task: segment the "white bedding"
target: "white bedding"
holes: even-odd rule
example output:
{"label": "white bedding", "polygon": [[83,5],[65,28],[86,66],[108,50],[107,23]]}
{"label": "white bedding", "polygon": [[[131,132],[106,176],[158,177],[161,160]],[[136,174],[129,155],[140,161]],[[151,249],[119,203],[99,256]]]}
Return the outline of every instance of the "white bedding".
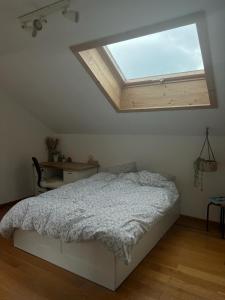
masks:
{"label": "white bedding", "polygon": [[106,247],[125,262],[129,264],[131,257],[131,251],[133,247],[149,228],[172,207],[178,198],[178,194],[175,184],[158,174],[154,174],[146,171],[139,171],[141,172],[115,175],[108,173],[99,173],[87,179],[84,179],[38,196],[26,199],[20,202],[16,205],[5,215],[0,224],[0,233],[5,237],[11,237],[15,229],[19,228],[25,230],[37,231],[39,234],[61,239],[66,242],[76,241],[97,240],[101,241]]}

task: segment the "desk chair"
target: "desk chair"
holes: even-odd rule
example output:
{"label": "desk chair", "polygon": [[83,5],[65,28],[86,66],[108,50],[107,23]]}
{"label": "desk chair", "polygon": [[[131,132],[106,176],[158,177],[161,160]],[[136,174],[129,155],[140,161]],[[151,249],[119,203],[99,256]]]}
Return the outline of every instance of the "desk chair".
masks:
{"label": "desk chair", "polygon": [[43,171],[40,166],[38,161],[37,158],[33,157],[32,156],[32,160],[37,173],[37,184],[40,189],[44,189],[44,191],[51,190],[51,189],[55,189],[63,185],[63,180],[57,177],[53,177],[48,179],[43,180],[42,177],[42,171]]}

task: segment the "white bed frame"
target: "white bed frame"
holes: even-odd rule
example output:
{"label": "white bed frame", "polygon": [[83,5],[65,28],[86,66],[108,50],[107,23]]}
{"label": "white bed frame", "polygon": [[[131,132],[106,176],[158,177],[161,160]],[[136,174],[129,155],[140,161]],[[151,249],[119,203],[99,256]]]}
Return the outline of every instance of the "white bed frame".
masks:
{"label": "white bed frame", "polygon": [[126,265],[111,252],[106,249],[103,244],[98,241],[83,242],[79,243],[74,242],[70,243],[64,243],[58,239],[50,238],[46,236],[42,236],[35,232],[31,231],[16,230],[14,236],[14,246],[27,252],[39,257],[76,274],[112,290],[116,290],[121,284],[150,251],[174,223],[180,215],[179,203],[176,203],[165,216],[164,216],[150,229],[133,249],[132,254],[132,260],[130,264]]}

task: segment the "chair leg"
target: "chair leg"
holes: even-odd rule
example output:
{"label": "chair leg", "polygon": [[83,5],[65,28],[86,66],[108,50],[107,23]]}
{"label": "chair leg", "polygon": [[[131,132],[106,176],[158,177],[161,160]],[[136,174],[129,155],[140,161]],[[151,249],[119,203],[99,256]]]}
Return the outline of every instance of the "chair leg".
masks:
{"label": "chair leg", "polygon": [[210,202],[207,207],[207,218],[206,222],[207,220],[206,225],[206,230],[209,231],[209,210],[212,203]]}
{"label": "chair leg", "polygon": [[224,227],[224,207],[221,207],[222,213],[222,238],[224,239],[225,228]]}

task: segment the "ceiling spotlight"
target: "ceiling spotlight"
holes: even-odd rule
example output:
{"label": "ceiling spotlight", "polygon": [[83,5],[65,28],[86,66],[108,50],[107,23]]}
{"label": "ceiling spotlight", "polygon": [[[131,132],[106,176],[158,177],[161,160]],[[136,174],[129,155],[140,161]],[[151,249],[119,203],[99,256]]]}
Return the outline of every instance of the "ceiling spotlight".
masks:
{"label": "ceiling spotlight", "polygon": [[79,21],[79,12],[77,11],[67,9],[69,8],[64,8],[66,9],[62,11],[63,16],[69,20],[73,22],[78,23]]}
{"label": "ceiling spotlight", "polygon": [[51,14],[56,12],[61,11],[64,17],[73,22],[77,23],[79,20],[79,13],[80,12],[69,9],[70,4],[70,0],[61,0],[56,2],[38,9],[19,17],[20,22],[23,29],[31,32],[32,36],[32,37],[36,37],[38,32],[42,30],[43,28],[43,22],[47,23],[46,17]]}
{"label": "ceiling spotlight", "polygon": [[38,19],[34,19],[32,25],[32,37],[36,37],[37,36],[37,32],[42,30],[43,26],[42,24],[43,22],[47,23],[47,20],[42,18]]}

